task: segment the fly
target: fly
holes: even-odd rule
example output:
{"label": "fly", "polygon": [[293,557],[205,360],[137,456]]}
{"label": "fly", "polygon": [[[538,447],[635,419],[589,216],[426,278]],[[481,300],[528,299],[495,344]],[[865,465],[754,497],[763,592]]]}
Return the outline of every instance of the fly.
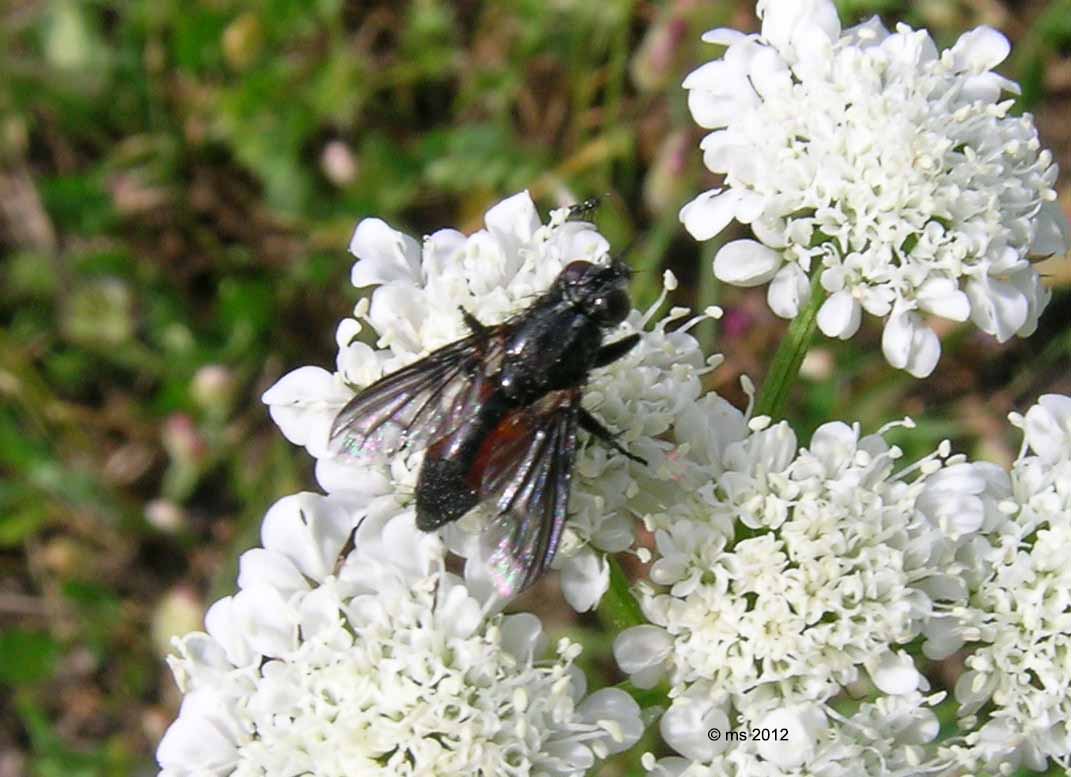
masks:
{"label": "fly", "polygon": [[491,577],[502,596],[508,597],[530,586],[548,568],[556,553],[567,514],[571,476],[576,456],[578,427],[635,461],[646,463],[624,449],[602,423],[581,406],[582,392],[591,372],[619,360],[639,342],[637,333],[604,345],[604,333],[622,322],[632,307],[626,286],[632,270],[618,258],[605,265],[575,260],[565,267],[545,292],[520,313],[501,324],[486,325],[465,309],[460,310],[470,334],[387,376],[359,392],[336,416],[330,432],[330,448],[341,457],[361,460],[372,455],[390,455],[401,450],[426,450],[415,492],[417,526],[429,532],[458,519],[479,505],[489,506],[492,516],[481,536]]}

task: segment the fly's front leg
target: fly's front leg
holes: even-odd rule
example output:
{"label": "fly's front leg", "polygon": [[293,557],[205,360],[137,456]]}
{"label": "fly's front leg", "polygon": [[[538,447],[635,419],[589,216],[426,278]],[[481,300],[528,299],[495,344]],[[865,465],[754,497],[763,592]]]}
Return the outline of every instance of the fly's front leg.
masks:
{"label": "fly's front leg", "polygon": [[482,323],[475,315],[462,306],[459,307],[466,325],[473,334],[477,335],[482,339],[486,339],[489,333],[489,328]]}
{"label": "fly's front leg", "polygon": [[608,365],[619,359],[629,352],[640,341],[640,335],[635,333],[622,339],[604,346],[597,353],[595,359],[595,368],[603,367]]}
{"label": "fly's front leg", "polygon": [[579,413],[579,423],[580,427],[604,443],[628,458],[640,464],[647,465],[646,460],[629,452],[617,442],[615,434],[609,430],[596,418],[581,406]]}

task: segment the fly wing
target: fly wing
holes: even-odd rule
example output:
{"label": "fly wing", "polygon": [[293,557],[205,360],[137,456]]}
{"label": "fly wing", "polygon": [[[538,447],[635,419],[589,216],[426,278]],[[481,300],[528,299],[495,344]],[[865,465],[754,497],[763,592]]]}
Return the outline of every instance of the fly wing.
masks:
{"label": "fly wing", "polygon": [[502,596],[507,598],[528,587],[546,570],[556,553],[567,513],[571,476],[575,458],[580,394],[579,388],[550,393],[531,406],[509,413],[485,441],[474,465],[474,475],[478,476],[480,501],[487,500],[494,515],[480,538],[490,578]]}
{"label": "fly wing", "polygon": [[509,325],[504,323],[442,347],[423,358],[384,377],[361,391],[346,404],[335,418],[330,431],[329,448],[336,456],[358,462],[376,457],[392,455],[404,447],[416,450],[451,432],[474,414],[493,388],[491,380],[500,363]]}

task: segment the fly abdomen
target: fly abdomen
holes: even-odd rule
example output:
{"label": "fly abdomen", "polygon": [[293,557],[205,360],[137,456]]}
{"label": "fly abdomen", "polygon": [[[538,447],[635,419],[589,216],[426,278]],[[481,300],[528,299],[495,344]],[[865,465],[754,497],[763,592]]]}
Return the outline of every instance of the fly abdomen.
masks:
{"label": "fly abdomen", "polygon": [[457,459],[432,457],[430,450],[422,465],[416,491],[416,512],[418,528],[424,531],[431,531],[464,515],[479,502],[479,494],[465,482],[469,463]]}
{"label": "fly abdomen", "polygon": [[510,406],[501,393],[493,393],[487,397],[476,416],[463,424],[450,434],[434,442],[428,449],[421,467],[416,490],[417,527],[425,531],[431,531],[446,523],[459,519],[479,502],[478,482],[473,482],[472,471],[476,457],[489,432],[497,425]]}

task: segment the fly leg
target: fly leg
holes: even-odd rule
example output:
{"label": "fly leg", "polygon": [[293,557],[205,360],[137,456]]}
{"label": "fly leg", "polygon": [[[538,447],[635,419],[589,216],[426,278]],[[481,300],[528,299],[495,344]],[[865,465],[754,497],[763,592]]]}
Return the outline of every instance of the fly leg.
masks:
{"label": "fly leg", "polygon": [[479,321],[477,317],[462,306],[458,306],[461,312],[465,323],[472,333],[478,336],[485,341],[489,333],[489,328]]}
{"label": "fly leg", "polygon": [[617,442],[615,434],[608,429],[596,418],[581,406],[579,410],[579,423],[580,427],[607,445],[628,458],[640,464],[647,465],[646,460],[629,452]]}
{"label": "fly leg", "polygon": [[633,348],[640,341],[640,335],[635,333],[602,347],[595,356],[595,362],[594,366],[597,368],[606,366],[621,358]]}

